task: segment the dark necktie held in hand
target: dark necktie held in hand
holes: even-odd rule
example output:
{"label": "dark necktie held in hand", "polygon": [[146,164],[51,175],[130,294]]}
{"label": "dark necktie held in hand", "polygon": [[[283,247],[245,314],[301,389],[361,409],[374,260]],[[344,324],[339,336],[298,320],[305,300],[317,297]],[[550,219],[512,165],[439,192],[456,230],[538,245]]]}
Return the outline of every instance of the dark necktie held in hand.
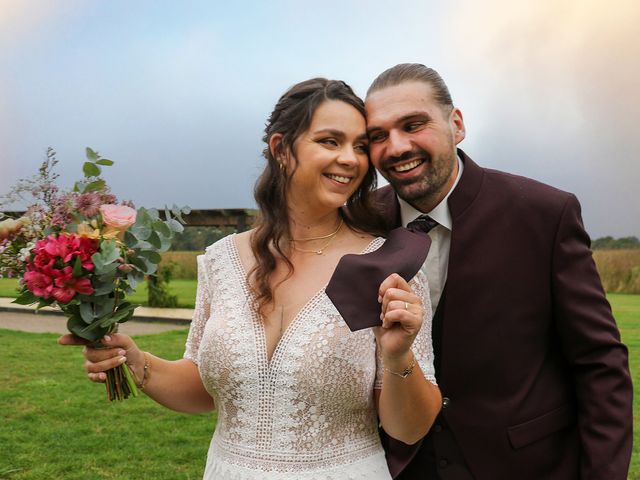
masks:
{"label": "dark necktie held in hand", "polygon": [[[430,224],[429,230],[438,224],[429,217],[424,214],[405,228],[398,228],[391,231],[382,247],[371,253],[359,255],[352,254],[344,255],[339,262],[330,280],[325,292],[352,331],[382,325],[380,318],[381,306],[377,301],[379,286],[391,273],[396,273],[409,282],[421,268],[427,256],[431,242],[430,238],[423,233],[429,232],[425,227]],[[419,220],[425,216],[432,224],[425,220]]]}

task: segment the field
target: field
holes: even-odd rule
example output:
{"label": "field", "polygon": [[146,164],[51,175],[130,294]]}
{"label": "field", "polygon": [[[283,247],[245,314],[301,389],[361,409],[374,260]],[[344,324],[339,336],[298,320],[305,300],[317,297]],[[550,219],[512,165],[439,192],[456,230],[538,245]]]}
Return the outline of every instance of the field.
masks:
{"label": "field", "polygon": [[[144,396],[113,404],[105,402],[103,385],[92,384],[85,379],[79,348],[57,346],[55,334],[37,334],[0,330],[0,446],[0,479],[21,480],[42,480],[54,478],[75,479],[201,479],[206,452],[215,421],[215,414],[193,416],[175,413],[158,406]],[[640,480],[639,428],[640,398],[640,295],[610,294],[610,299],[625,342],[629,347],[632,373],[635,381],[634,426],[636,436],[630,479]],[[183,352],[186,330],[136,337],[141,347],[168,358],[179,358]]]}

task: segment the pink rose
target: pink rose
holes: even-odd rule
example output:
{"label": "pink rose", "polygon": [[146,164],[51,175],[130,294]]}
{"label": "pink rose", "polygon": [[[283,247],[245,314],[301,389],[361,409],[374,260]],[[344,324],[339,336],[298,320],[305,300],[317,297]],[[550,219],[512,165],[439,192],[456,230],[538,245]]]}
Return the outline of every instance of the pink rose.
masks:
{"label": "pink rose", "polygon": [[104,222],[107,226],[117,230],[124,231],[136,222],[136,209],[123,205],[106,204],[99,207]]}

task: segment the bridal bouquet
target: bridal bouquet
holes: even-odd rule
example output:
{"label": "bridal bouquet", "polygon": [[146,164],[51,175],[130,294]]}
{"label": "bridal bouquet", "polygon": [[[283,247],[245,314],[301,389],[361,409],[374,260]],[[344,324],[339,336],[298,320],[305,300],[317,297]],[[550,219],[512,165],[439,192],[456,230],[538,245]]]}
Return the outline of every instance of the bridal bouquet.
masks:
{"label": "bridal bouquet", "polygon": [[[56,304],[68,318],[67,327],[70,332],[89,341],[99,349],[102,336],[117,331],[117,325],[131,319],[137,305],[129,302],[126,298],[146,276],[154,274],[161,259],[160,253],[169,249],[174,233],[183,230],[183,215],[190,212],[188,208],[165,209],[163,220],[157,210],[141,208],[136,210],[130,202],[118,202],[101,176],[101,167],[113,165],[112,161],[101,157],[96,151],[86,148],[87,161],[83,165],[84,179],[76,183],[72,192],[61,193],[54,183],[55,177],[51,172],[56,163],[54,152],[50,150],[41,168],[39,181],[32,181],[32,194],[37,200],[20,219],[5,219],[0,224],[0,276],[17,276],[21,278],[21,292],[15,303],[27,305],[37,304],[37,309]],[[137,388],[127,365],[123,364],[107,372],[106,388],[108,400],[120,400],[137,395]]]}

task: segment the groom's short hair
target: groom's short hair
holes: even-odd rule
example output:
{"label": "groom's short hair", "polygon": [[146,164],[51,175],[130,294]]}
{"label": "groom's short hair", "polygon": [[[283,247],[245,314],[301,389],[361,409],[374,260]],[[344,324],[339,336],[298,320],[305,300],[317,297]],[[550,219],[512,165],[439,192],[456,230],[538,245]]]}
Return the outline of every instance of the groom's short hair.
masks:
{"label": "groom's short hair", "polygon": [[396,86],[402,83],[414,81],[426,83],[432,87],[434,98],[439,104],[446,108],[453,108],[453,102],[449,91],[444,81],[437,71],[422,64],[414,63],[403,63],[390,68],[381,73],[372,83],[365,96],[369,97],[374,92],[389,87]]}

